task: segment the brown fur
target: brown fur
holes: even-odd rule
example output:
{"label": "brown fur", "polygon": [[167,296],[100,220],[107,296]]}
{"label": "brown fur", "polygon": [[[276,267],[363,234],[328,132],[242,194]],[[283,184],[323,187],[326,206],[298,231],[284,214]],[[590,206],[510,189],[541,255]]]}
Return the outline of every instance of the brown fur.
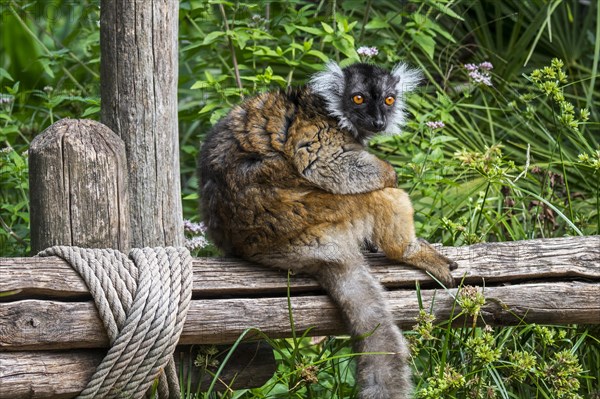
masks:
{"label": "brown fur", "polygon": [[370,273],[360,249],[365,239],[378,246],[388,257],[428,271],[447,286],[453,286],[450,270],[455,264],[415,237],[412,208],[408,195],[396,186],[396,174],[391,165],[369,153],[353,134],[339,127],[337,121],[328,115],[322,99],[307,86],[287,92],[268,92],[250,99],[235,108],[213,128],[203,145],[199,162],[202,209],[209,233],[214,242],[227,253],[267,265],[314,275],[341,309],[353,336],[358,337],[356,347],[359,352],[385,352],[389,355],[364,355],[359,358],[358,377],[361,399],[408,399],[411,390],[410,373],[407,363],[408,351],[402,336],[385,304],[382,287]]}

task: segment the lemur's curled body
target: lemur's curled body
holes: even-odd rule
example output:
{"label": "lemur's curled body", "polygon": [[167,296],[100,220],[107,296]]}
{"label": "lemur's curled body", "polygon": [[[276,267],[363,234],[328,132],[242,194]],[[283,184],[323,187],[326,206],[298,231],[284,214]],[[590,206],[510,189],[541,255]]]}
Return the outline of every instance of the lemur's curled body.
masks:
{"label": "lemur's curled body", "polygon": [[361,399],[405,399],[411,395],[411,377],[407,364],[408,350],[401,334],[385,304],[382,285],[371,275],[360,248],[366,240],[378,246],[388,257],[428,271],[449,287],[454,283],[450,272],[456,265],[423,241],[416,238],[413,225],[413,211],[408,195],[396,186],[396,174],[391,165],[366,151],[364,144],[375,133],[395,128],[403,122],[403,95],[418,83],[418,73],[400,64],[391,73],[371,64],[355,64],[343,69],[331,62],[324,71],[315,75],[308,85],[285,92],[267,92],[252,98],[237,106],[213,128],[203,144],[199,160],[200,190],[203,214],[210,238],[226,253],[266,265],[313,274],[342,311],[353,336],[362,336],[355,341],[357,352],[384,352],[390,354],[359,356],[358,377]]}

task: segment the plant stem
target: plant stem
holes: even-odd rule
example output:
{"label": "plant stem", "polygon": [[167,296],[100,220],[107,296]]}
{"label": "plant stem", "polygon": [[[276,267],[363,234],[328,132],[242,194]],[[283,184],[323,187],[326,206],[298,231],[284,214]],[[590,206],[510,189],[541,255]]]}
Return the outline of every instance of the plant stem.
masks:
{"label": "plant stem", "polygon": [[27,246],[27,243],[12,230],[6,223],[0,215],[0,226],[11,236],[18,242],[22,245]]}
{"label": "plant stem", "polygon": [[359,38],[359,43],[362,43],[364,37],[365,29],[365,25],[368,23],[370,11],[371,10],[372,0],[368,0],[367,3],[366,8],[363,19],[360,33]]}
{"label": "plant stem", "polygon": [[243,89],[236,55],[234,46],[230,34],[229,35],[230,30],[225,11],[224,7],[222,3],[219,4],[219,9],[223,18],[225,29],[227,34],[230,51],[232,56],[232,60],[233,64],[236,83],[240,91],[240,96],[243,97],[242,91]]}
{"label": "plant stem", "polygon": [[484,208],[485,202],[487,198],[491,184],[492,183],[488,181],[482,202],[481,207],[473,233],[474,233],[475,235],[478,230],[483,212],[484,212]]}

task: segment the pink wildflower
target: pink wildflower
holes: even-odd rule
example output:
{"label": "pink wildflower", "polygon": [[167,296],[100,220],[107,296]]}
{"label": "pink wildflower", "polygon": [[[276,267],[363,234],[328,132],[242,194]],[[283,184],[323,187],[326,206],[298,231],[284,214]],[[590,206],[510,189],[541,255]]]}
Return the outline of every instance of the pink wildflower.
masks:
{"label": "pink wildflower", "polygon": [[489,72],[493,67],[492,63],[485,61],[478,65],[472,64],[465,64],[464,67],[468,72],[469,77],[476,83],[485,85],[489,86],[493,86],[491,79],[491,76]]}
{"label": "pink wildflower", "polygon": [[426,126],[430,128],[431,129],[440,129],[446,126],[445,125],[442,121],[428,121],[430,122],[426,122]]}
{"label": "pink wildflower", "polygon": [[492,63],[488,61],[485,61],[481,63],[480,62],[479,67],[480,69],[488,71],[494,68]]}
{"label": "pink wildflower", "polygon": [[362,56],[369,58],[375,57],[378,53],[378,49],[375,47],[370,47],[362,46],[357,49],[357,53]]}

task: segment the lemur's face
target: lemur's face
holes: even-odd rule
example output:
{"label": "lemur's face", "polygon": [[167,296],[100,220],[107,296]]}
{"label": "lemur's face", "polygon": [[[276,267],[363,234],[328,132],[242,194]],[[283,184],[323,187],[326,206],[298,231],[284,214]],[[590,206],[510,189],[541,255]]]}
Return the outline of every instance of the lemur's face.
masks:
{"label": "lemur's face", "polygon": [[417,85],[421,74],[415,70],[409,70],[405,65],[400,64],[391,72],[371,64],[357,63],[343,69],[331,62],[324,71],[315,75],[311,81],[311,88],[325,99],[329,113],[337,119],[341,127],[350,130],[358,140],[363,141],[380,132],[399,132],[399,127],[404,121],[404,94],[412,89]]}
{"label": "lemur's face", "polygon": [[398,79],[385,70],[369,64],[356,64],[344,69],[344,91],[342,99],[342,113],[352,124],[359,136],[370,136],[387,130],[389,121],[393,118],[396,111],[398,97],[403,95],[396,90]]}

